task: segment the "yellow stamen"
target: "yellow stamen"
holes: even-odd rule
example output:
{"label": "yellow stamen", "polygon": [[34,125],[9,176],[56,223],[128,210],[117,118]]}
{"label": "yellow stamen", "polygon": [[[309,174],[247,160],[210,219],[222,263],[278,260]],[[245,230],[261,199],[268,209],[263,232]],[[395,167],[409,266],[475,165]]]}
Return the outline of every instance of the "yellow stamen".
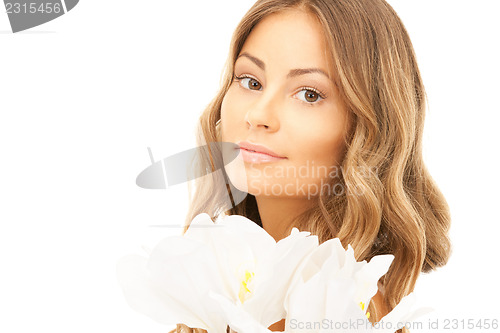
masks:
{"label": "yellow stamen", "polygon": [[[365,307],[365,304],[362,302],[360,302],[359,305],[362,311],[364,311]],[[370,318],[370,314],[369,312],[365,312],[367,313],[365,314],[368,320]]]}
{"label": "yellow stamen", "polygon": [[254,275],[254,272],[251,272],[247,270],[245,270],[244,278],[241,282],[239,293],[239,298],[242,304],[248,298],[248,294],[252,294],[249,288],[248,287],[250,282]]}

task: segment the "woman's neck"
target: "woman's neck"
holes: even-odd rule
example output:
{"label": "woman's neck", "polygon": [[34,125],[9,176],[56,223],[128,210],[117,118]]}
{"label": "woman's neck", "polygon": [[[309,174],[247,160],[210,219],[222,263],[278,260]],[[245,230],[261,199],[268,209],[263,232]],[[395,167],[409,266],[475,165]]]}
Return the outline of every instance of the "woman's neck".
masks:
{"label": "woman's neck", "polygon": [[294,218],[304,212],[314,204],[313,200],[302,198],[297,198],[260,196],[256,196],[257,205],[263,228],[277,241],[288,236],[287,229]]}

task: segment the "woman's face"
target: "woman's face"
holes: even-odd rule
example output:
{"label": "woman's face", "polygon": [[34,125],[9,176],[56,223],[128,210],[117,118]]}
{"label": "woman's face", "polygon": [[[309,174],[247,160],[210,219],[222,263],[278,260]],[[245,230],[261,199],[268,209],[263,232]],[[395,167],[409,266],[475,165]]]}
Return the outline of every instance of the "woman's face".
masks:
{"label": "woman's face", "polygon": [[[294,10],[270,15],[256,25],[247,39],[235,63],[234,78],[221,106],[221,141],[235,143],[240,146],[240,153],[232,167],[226,167],[229,178],[236,188],[254,195],[306,197],[311,198],[319,194],[320,186],[330,178],[338,175],[344,147],[343,143],[347,122],[346,112],[341,102],[332,78],[328,77],[329,60],[321,26],[314,16]],[[262,154],[257,151],[269,149]]]}

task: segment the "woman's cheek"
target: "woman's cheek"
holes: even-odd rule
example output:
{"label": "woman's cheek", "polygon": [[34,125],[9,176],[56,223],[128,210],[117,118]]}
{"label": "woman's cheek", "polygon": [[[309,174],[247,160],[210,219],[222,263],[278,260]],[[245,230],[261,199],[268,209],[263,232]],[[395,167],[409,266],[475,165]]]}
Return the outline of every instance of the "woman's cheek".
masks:
{"label": "woman's cheek", "polygon": [[229,90],[222,103],[221,108],[221,126],[222,140],[231,142],[237,139],[235,135],[237,132],[237,125],[239,116],[237,110],[238,112],[238,107],[235,101],[234,94]]}
{"label": "woman's cheek", "polygon": [[248,102],[248,98],[237,91],[237,87],[231,87],[227,93],[223,101],[221,108],[221,113],[222,123],[225,123],[226,129],[228,132],[231,130],[237,133],[240,129],[237,127],[241,127],[245,122],[245,112],[246,108],[245,106]]}
{"label": "woman's cheek", "polygon": [[[314,160],[315,165],[324,165],[328,166],[336,163],[343,147],[343,140],[342,131],[331,124],[338,124],[340,120],[335,117],[332,117],[324,112],[316,112],[312,110],[301,110],[305,112],[295,114],[295,120],[290,116],[286,124],[283,128],[287,130],[289,137],[293,138],[294,151],[300,152],[299,159],[305,163],[307,162],[312,163]],[[302,117],[302,114],[307,114],[307,116]]]}

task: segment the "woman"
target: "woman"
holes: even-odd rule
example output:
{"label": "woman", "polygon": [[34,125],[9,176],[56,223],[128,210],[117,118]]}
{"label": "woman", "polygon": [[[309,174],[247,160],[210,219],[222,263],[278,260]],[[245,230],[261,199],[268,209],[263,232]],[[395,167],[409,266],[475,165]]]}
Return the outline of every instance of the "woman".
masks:
{"label": "woman", "polygon": [[[369,260],[376,255],[391,253],[396,257],[388,272],[379,282],[379,291],[368,307],[372,321],[377,321],[413,290],[420,272],[427,272],[446,263],[450,254],[449,230],[450,216],[447,202],[426,169],[422,157],[422,138],[426,96],[410,39],[397,14],[384,0],[258,0],[244,16],[233,35],[229,59],[220,91],[201,116],[198,143],[202,145],[217,141],[237,143],[241,154],[231,167],[198,180],[187,219],[188,223],[199,213],[206,212],[215,218],[219,214],[237,214],[245,216],[256,222],[277,240],[287,236],[292,227],[312,232],[322,242],[335,237],[353,246],[357,260]],[[213,149],[204,159],[203,170],[214,170],[224,158],[222,150]],[[269,327],[274,331],[284,331],[283,320]],[[183,325],[177,325],[177,332],[198,332]],[[246,194],[242,200],[236,198],[242,193]],[[229,196],[233,205],[225,204]]]}

